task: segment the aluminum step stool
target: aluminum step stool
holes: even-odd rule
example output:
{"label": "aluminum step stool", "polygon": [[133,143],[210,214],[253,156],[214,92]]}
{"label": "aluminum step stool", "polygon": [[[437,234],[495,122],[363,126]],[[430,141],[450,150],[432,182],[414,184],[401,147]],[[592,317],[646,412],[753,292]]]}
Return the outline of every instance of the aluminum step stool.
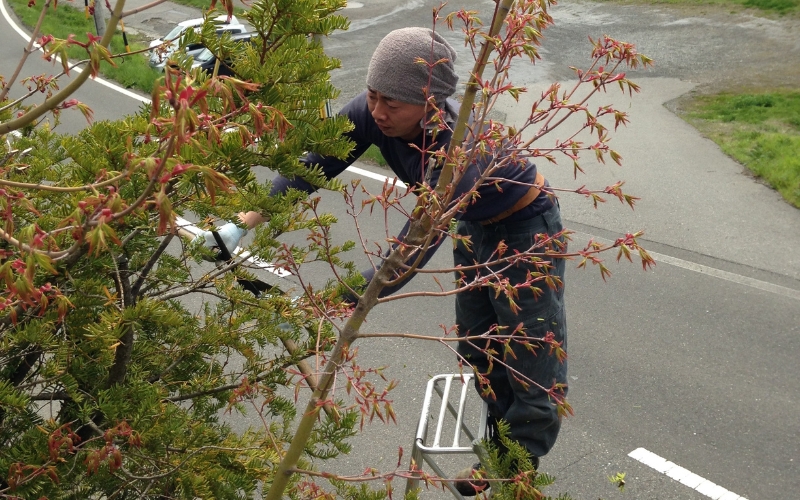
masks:
{"label": "aluminum step stool", "polygon": [[[443,478],[447,477],[434,458],[438,455],[450,455],[457,454],[478,455],[484,451],[477,444],[486,437],[488,405],[480,399],[472,382],[474,374],[442,374],[434,376],[428,382],[411,458],[421,471],[424,462],[433,470],[436,475]],[[477,433],[470,429],[465,421],[465,412],[469,408],[468,399],[482,403]],[[419,487],[419,477],[407,479],[406,494]],[[464,500],[463,496],[457,492],[450,481],[442,483],[458,500]],[[434,423],[435,433],[431,442],[428,437],[429,422]],[[442,434],[448,434],[452,430],[452,442]],[[457,408],[451,399],[457,399]],[[461,445],[462,438],[468,444]],[[435,402],[434,393],[438,395]]]}

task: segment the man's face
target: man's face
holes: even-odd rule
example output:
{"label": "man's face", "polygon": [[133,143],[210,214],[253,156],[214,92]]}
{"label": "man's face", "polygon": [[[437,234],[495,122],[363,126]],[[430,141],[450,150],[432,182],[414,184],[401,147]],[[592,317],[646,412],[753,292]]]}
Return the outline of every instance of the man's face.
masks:
{"label": "man's face", "polygon": [[410,104],[392,99],[372,89],[368,89],[367,98],[368,109],[379,128],[386,136],[399,138],[410,141],[416,138],[422,131],[420,124],[426,114],[425,105]]}

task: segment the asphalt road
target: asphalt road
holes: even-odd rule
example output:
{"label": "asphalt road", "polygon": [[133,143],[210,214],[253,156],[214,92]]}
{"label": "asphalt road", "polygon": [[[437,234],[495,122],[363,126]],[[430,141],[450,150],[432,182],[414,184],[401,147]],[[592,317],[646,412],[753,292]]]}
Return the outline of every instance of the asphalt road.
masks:
{"label": "asphalt road", "polygon": [[[568,2],[552,9],[557,25],[547,30],[542,63],[518,70],[516,83],[539,89],[552,81],[569,82],[569,66],[586,64],[590,48],[586,37],[608,34],[633,43],[656,60],[656,68],[629,73],[644,89],[632,98],[611,92],[606,97],[631,114],[631,126],[615,134],[612,144],[624,157],[624,167],[587,164],[587,175],[574,180],[569,164],[543,167],[553,186],[599,186],[624,178],[628,191],[642,198],[633,211],[613,201],[596,210],[581,197],[565,195],[561,204],[567,226],[576,231],[573,248],[592,238],[615,239],[621,232],[645,230],[644,244],[659,261],[655,269],[644,273],[637,265],[611,263],[612,277],[605,283],[596,271],[567,270],[570,401],[577,413],[566,421],[558,442],[541,466],[558,480],[546,493],[568,492],[574,499],[791,499],[800,497],[800,368],[795,356],[800,347],[800,211],[784,203],[776,193],[757,182],[715,146],[668,110],[676,98],[720,85],[756,85],[765,73],[791,81],[800,66],[799,34],[785,23],[720,12]],[[359,346],[363,365],[389,365],[388,375],[403,381],[394,393],[398,425],[371,424],[355,441],[356,452],[333,465],[337,473],[360,474],[367,466],[385,470],[395,468],[399,446],[409,455],[426,381],[432,375],[456,370],[453,354],[443,345],[398,339],[364,341]],[[393,28],[415,25],[429,26],[435,1],[362,0],[342,12],[351,18],[351,30],[328,37],[325,49],[343,61],[332,80],[343,91],[337,106],[363,88],[368,58],[382,36]],[[365,331],[436,334],[453,322],[452,299],[412,299],[384,304],[373,312]],[[76,97],[90,104],[99,118],[112,118],[138,109],[138,102],[92,82]],[[165,2],[147,17],[140,14],[126,24],[143,31],[171,22],[173,16],[194,17],[183,8]],[[21,47],[19,35],[4,26],[0,33],[0,74],[9,75]],[[657,459],[639,452],[643,462],[628,455],[641,447],[686,469],[659,473]],[[365,233],[377,241],[383,237],[382,221],[374,217],[363,219]],[[508,122],[518,121],[526,99],[519,105],[503,104],[500,110]],[[622,470],[627,473],[627,488],[620,494],[606,477]],[[324,193],[323,207],[344,217],[340,198]],[[487,13],[493,2],[469,0],[457,4]],[[692,489],[690,472],[721,488]],[[446,267],[451,259],[444,248],[428,267]],[[420,277],[407,286],[408,291],[431,288],[431,281]],[[464,463],[459,457],[440,459],[448,471]],[[339,238],[353,238],[352,224],[341,224]],[[458,67],[467,72],[470,55],[462,48]],[[37,60],[24,73],[50,71]],[[66,130],[81,128],[81,119],[63,123]],[[456,32],[446,35],[457,47],[463,47]],[[424,498],[448,498],[443,493],[429,492]],[[365,185],[379,188],[377,181],[365,180]],[[384,174],[388,172],[368,166],[357,165]]]}

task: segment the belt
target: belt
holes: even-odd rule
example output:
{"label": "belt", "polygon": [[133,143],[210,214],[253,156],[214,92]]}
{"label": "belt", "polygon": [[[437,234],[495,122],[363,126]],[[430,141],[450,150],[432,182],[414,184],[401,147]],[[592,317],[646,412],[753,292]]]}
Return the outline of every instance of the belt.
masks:
{"label": "belt", "polygon": [[525,208],[537,198],[541,191],[541,188],[545,185],[545,180],[541,173],[537,173],[534,183],[531,187],[513,206],[494,217],[488,220],[480,221],[480,224],[485,225],[496,223]]}

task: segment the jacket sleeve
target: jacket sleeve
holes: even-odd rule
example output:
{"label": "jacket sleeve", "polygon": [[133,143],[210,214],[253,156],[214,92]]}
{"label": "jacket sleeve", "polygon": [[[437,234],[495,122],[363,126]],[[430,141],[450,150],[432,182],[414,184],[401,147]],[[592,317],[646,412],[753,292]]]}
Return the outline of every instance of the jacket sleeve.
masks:
{"label": "jacket sleeve", "polygon": [[[423,268],[429,261],[442,243],[446,238],[443,234],[438,239],[433,242],[424,255],[417,268]],[[412,275],[395,285],[386,287],[379,293],[379,298],[385,297],[396,293],[408,283],[414,276]],[[368,283],[373,279],[377,269],[371,268],[362,272],[362,275]],[[406,235],[410,226],[410,221],[407,221],[400,233],[397,235],[397,239],[401,241]],[[406,266],[414,263],[418,257],[416,253],[405,262]],[[388,256],[390,252],[396,248],[395,244],[390,249],[384,253],[384,257]],[[349,298],[353,303],[355,298]]]}
{"label": "jacket sleeve", "polygon": [[[366,106],[363,94],[353,99],[343,107],[339,114],[346,116],[354,125],[354,129],[344,135],[354,143],[354,147],[346,159],[342,159],[330,156],[322,156],[313,152],[309,152],[301,158],[301,162],[307,165],[318,165],[327,179],[331,179],[338,176],[358,159],[368,149],[371,144],[368,136],[364,131],[363,123],[365,118],[363,115],[366,110]],[[274,179],[270,195],[284,194],[288,189],[292,188],[311,193],[315,192],[317,188],[302,178],[297,176],[290,178],[280,175]]]}

